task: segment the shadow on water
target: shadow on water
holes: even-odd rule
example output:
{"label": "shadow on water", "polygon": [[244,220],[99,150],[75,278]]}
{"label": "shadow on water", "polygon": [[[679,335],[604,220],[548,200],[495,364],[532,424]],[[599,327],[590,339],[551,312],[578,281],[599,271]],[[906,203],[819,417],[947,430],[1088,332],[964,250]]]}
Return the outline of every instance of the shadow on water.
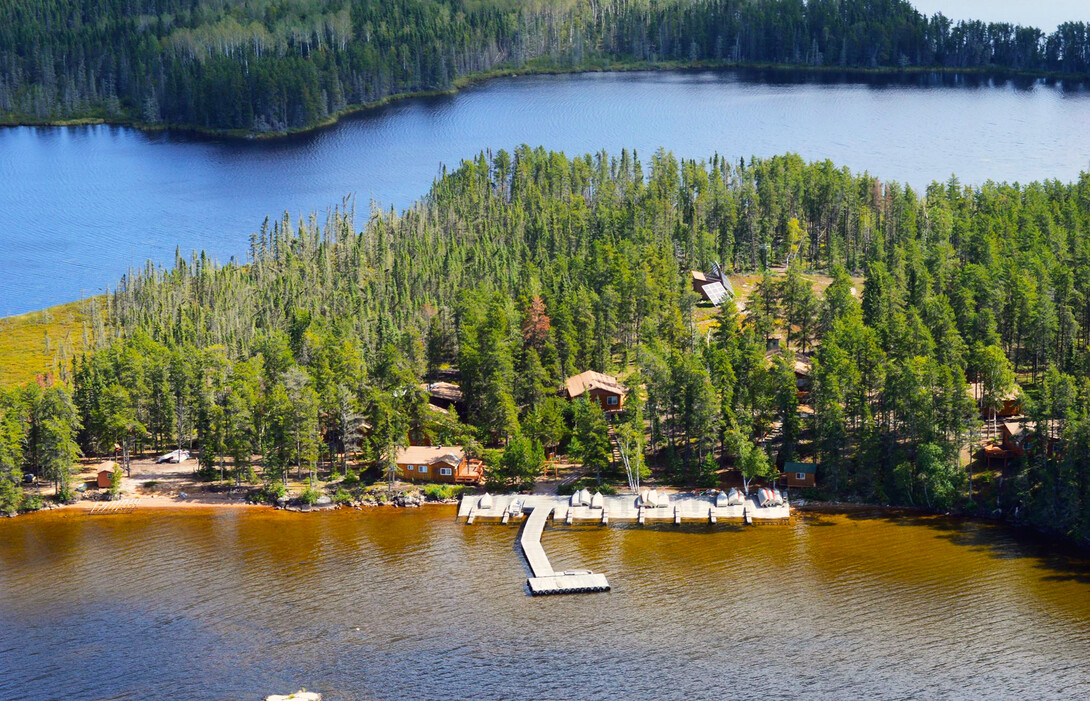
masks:
{"label": "shadow on water", "polygon": [[[1017,91],[1029,92],[1042,85],[1069,93],[1090,91],[1090,81],[995,74],[928,71],[896,72],[871,72],[782,68],[757,68],[705,67],[673,69],[667,75],[683,77],[689,76],[747,85],[814,86],[862,85],[875,89],[916,87],[925,89],[942,88],[967,89],[1010,88]],[[139,132],[150,143],[174,142],[215,144],[224,147],[258,151],[290,151],[308,147],[331,132],[355,125],[377,124],[411,108],[433,113],[457,100],[460,95],[513,84],[586,80],[609,76],[637,81],[662,77],[663,71],[640,71],[627,72],[595,72],[553,75],[500,76],[466,86],[453,93],[407,95],[397,100],[349,112],[336,121],[304,131],[269,139],[222,136],[179,127]],[[64,127],[69,130],[88,129],[105,129],[119,134],[131,128],[117,125],[93,125],[86,127]],[[39,129],[57,131],[58,127],[42,127]]]}
{"label": "shadow on water", "polygon": [[1042,578],[1046,581],[1090,583],[1090,553],[1085,549],[1027,527],[961,516],[922,513],[908,509],[891,509],[874,507],[838,512],[852,521],[882,521],[889,524],[928,528],[939,532],[940,537],[957,546],[967,548],[998,560],[1024,559],[1032,561],[1034,568],[1047,572]]}

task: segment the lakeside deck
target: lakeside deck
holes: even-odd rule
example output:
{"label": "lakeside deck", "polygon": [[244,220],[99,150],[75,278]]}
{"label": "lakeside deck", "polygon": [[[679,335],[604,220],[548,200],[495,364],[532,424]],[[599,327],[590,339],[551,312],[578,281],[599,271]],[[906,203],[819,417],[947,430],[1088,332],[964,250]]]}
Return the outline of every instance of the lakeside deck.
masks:
{"label": "lakeside deck", "polygon": [[[636,495],[603,496],[601,507],[573,506],[568,496],[508,494],[491,496],[487,501],[478,495],[462,498],[457,517],[468,525],[480,520],[508,524],[513,520],[524,523],[519,543],[533,575],[526,580],[531,594],[540,595],[610,591],[610,586],[605,575],[583,570],[555,573],[540,542],[543,531],[550,519],[568,524],[593,524],[607,527],[619,523],[671,523],[675,525],[695,522],[715,525],[721,521],[751,524],[759,522],[783,522],[790,518],[790,506],[786,501],[782,506],[760,507],[755,496],[748,496],[742,505],[717,506],[713,497],[687,495],[673,496],[665,503],[654,507],[642,505]],[[513,516],[511,506],[517,499],[522,509]],[[482,501],[487,502],[485,508],[481,508]]]}
{"label": "lakeside deck", "polygon": [[588,506],[571,506],[569,496],[508,494],[504,495],[493,495],[491,508],[480,509],[480,495],[463,498],[459,506],[458,519],[470,523],[480,520],[494,520],[502,522],[508,517],[511,504],[516,500],[521,500],[525,511],[536,510],[540,507],[549,507],[553,522],[611,525],[619,523],[698,523],[741,522],[751,523],[784,521],[790,517],[790,505],[786,501],[782,506],[760,507],[755,495],[750,495],[742,505],[716,506],[714,496],[671,495],[668,503],[659,507],[641,506],[636,495],[604,496],[602,509]]}

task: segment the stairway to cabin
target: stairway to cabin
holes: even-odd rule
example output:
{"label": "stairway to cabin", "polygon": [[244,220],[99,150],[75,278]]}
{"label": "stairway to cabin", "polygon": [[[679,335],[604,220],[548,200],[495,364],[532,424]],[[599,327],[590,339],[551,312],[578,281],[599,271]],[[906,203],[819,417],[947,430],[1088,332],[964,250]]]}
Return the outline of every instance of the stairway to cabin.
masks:
{"label": "stairway to cabin", "polygon": [[612,423],[611,421],[607,433],[609,439],[612,452],[612,466],[623,468],[623,462],[616,434]]}

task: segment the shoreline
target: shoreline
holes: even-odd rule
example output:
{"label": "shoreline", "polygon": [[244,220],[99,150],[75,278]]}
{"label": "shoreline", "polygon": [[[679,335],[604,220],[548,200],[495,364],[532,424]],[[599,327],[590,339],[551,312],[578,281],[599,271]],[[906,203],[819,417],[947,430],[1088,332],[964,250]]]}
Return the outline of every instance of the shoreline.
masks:
{"label": "shoreline", "polygon": [[691,61],[627,62],[611,63],[607,62],[570,67],[544,66],[531,66],[500,68],[454,78],[451,87],[396,93],[365,103],[350,105],[311,125],[270,132],[256,132],[244,129],[225,129],[173,123],[147,123],[135,118],[90,116],[60,119],[30,120],[0,116],[0,128],[35,127],[61,128],[65,127],[105,125],[131,128],[147,133],[166,132],[203,137],[242,141],[275,140],[314,133],[334,126],[347,117],[388,106],[408,99],[452,96],[463,90],[501,78],[553,75],[575,75],[599,73],[678,72],[715,70],[734,71],[787,71],[813,75],[837,75],[860,77],[935,75],[989,77],[1006,80],[1019,79],[1084,82],[1090,81],[1090,74],[1013,70],[994,67],[957,68],[943,67],[882,67],[822,66],[768,63],[741,63],[713,60]]}
{"label": "shoreline", "polygon": [[[245,500],[203,494],[184,499],[163,495],[136,495],[124,497],[119,501],[135,501],[135,512],[146,510],[158,513],[185,513],[247,510],[307,514],[341,511],[369,511],[382,508],[405,510],[421,508],[454,507],[456,517],[462,501],[427,501],[411,505],[400,505],[393,503],[365,503],[304,508],[294,506],[286,508],[270,504],[249,502]],[[791,501],[792,514],[853,514],[873,512],[891,516],[897,515],[956,519],[996,525],[1015,530],[1025,535],[1046,540],[1051,544],[1074,548],[1090,557],[1090,543],[1081,542],[1064,534],[1005,519],[955,510],[939,511],[918,506],[879,504],[859,502],[811,501],[797,498]],[[56,505],[50,504],[38,510],[13,514],[0,514],[0,517],[16,518],[51,512],[63,512],[89,514],[98,505],[110,503],[96,500],[83,499],[72,504]],[[554,494],[531,494],[523,496],[557,496]]]}

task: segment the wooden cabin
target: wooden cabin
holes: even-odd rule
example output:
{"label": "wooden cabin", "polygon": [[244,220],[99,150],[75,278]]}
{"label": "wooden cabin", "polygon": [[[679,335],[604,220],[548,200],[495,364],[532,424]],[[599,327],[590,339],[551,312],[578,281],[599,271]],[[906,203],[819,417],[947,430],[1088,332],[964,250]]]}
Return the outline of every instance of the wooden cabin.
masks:
{"label": "wooden cabin", "polygon": [[1016,422],[1007,421],[999,425],[999,441],[984,446],[982,452],[986,465],[990,468],[1006,469],[1012,460],[1025,456],[1026,452],[1025,444],[1027,433],[1024,426]]}
{"label": "wooden cabin", "polygon": [[784,465],[782,477],[785,479],[788,488],[811,488],[816,486],[816,465],[812,463],[788,462]]}
{"label": "wooden cabin", "polygon": [[[1021,388],[1015,384],[1003,397],[995,418],[1008,418],[1021,415],[1023,411],[1021,399]],[[968,391],[970,395],[977,404],[981,418],[992,419],[991,410],[984,407],[981,399],[982,395],[981,383],[969,383]]]}
{"label": "wooden cabin", "polygon": [[1026,432],[1024,426],[1016,422],[1003,422],[1000,426],[1001,446],[1006,450],[1011,452],[1017,456],[1024,456],[1024,441],[1026,436]]}
{"label": "wooden cabin", "polygon": [[585,395],[592,401],[596,401],[606,413],[611,413],[623,410],[624,400],[627,394],[627,390],[616,377],[593,371],[587,371],[566,379],[564,391],[567,397],[572,400]]}
{"label": "wooden cabin", "polygon": [[467,484],[479,484],[483,479],[483,465],[478,461],[467,461],[464,448],[445,446],[410,446],[399,450],[396,459],[400,478],[407,481]]}
{"label": "wooden cabin", "polygon": [[106,489],[111,488],[113,472],[112,470],[102,470],[97,473],[97,487],[101,489]]}
{"label": "wooden cabin", "polygon": [[1048,458],[1055,457],[1062,448],[1062,438],[1058,427],[1047,423],[1036,425],[1036,430],[1032,431],[1024,424],[1012,420],[1000,424],[998,442],[985,445],[982,453],[987,466],[1005,468],[1009,466],[1012,460],[1032,455],[1043,448]]}

